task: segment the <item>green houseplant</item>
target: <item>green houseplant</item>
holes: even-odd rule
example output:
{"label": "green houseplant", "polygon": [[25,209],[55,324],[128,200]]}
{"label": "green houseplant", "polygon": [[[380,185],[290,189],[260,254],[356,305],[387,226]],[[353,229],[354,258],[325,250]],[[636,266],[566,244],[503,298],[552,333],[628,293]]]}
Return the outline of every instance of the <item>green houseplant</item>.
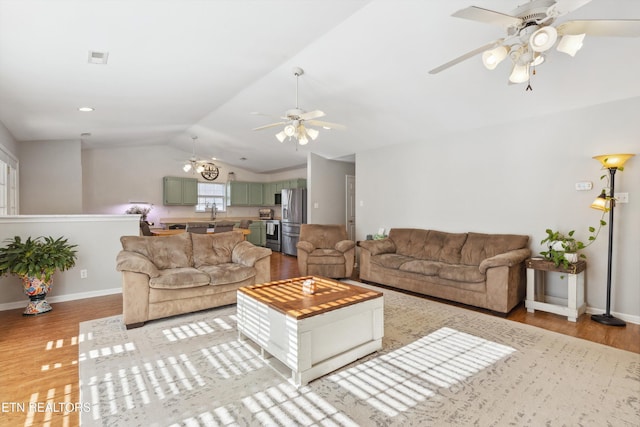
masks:
{"label": "green houseplant", "polygon": [[575,230],[572,230],[565,234],[558,231],[554,231],[550,229],[545,230],[547,236],[539,243],[548,245],[548,250],[539,252],[545,259],[553,262],[556,267],[561,265],[566,269],[570,264],[575,263],[581,258],[585,259],[586,255],[577,252],[592,244],[596,239],[602,227],[606,225],[603,211],[603,217],[600,219],[598,228],[592,227],[588,228],[590,234],[586,244],[581,241],[574,238]]}
{"label": "green houseplant", "polygon": [[24,290],[29,297],[30,301],[24,313],[27,315],[44,313],[51,310],[51,306],[46,302],[45,298],[52,284],[52,276],[57,270],[64,271],[74,266],[77,257],[75,249],[76,245],[69,244],[67,239],[48,237],[38,237],[34,239],[30,237],[23,241],[18,235],[12,239],[6,239],[7,245],[0,248],[0,275],[11,274],[18,276],[22,279]]}

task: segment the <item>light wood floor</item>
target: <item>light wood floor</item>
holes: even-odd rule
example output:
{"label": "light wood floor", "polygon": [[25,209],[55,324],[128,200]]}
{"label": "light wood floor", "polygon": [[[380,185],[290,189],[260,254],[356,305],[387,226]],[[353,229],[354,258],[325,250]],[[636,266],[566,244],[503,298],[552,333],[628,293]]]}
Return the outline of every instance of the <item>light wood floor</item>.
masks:
{"label": "light wood floor", "polygon": [[[121,294],[101,297],[53,304],[54,310],[41,316],[28,317],[22,316],[22,309],[0,312],[0,343],[1,347],[0,374],[0,426],[77,426],[79,421],[78,412],[65,413],[62,408],[56,408],[62,412],[22,412],[19,404],[28,411],[30,402],[37,402],[42,406],[48,402],[62,407],[64,402],[79,403],[78,371],[77,360],[78,356],[79,322],[119,314],[123,311]],[[511,312],[506,319],[528,324],[630,351],[640,353],[640,325],[629,324],[624,328],[604,326],[590,320],[589,316],[583,314],[577,323],[568,322],[564,317],[542,312],[528,313],[522,304]],[[272,280],[298,276],[297,259],[275,252],[272,257]],[[43,411],[47,408],[35,408]],[[357,280],[357,272],[353,278]]]}

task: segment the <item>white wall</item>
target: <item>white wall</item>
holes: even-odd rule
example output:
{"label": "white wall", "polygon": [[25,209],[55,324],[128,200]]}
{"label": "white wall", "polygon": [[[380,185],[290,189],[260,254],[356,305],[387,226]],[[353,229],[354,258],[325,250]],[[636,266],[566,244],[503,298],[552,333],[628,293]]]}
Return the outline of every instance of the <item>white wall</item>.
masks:
{"label": "white wall", "polygon": [[[508,124],[412,145],[397,146],[358,153],[356,157],[357,179],[357,239],[364,239],[366,234],[374,234],[379,227],[414,227],[456,232],[516,233],[530,235],[530,247],[537,254],[542,248],[539,243],[548,227],[566,232],[575,229],[577,238],[587,241],[588,227],[597,225],[602,214],[588,207],[604,185],[599,178],[606,173],[592,156],[610,153],[637,153],[616,176],[616,192],[629,192],[630,203],[618,205],[615,212],[612,311],[635,317],[637,323],[640,319],[640,172],[640,97],[570,112],[542,117],[535,121]],[[604,310],[606,296],[607,228],[595,242],[584,251],[588,258],[586,299],[589,307]],[[577,192],[574,183],[585,180],[594,182],[594,190]],[[566,289],[558,286],[549,291],[556,296],[566,295]],[[383,165],[385,174],[379,174]]]}
{"label": "white wall", "polygon": [[346,224],[346,175],[355,175],[355,164],[346,162],[330,160],[311,152],[308,157],[308,165],[307,222],[317,224]]}
{"label": "white wall", "polygon": [[[52,302],[91,297],[121,292],[121,274],[115,270],[115,261],[117,254],[122,248],[119,238],[123,235],[139,235],[139,216],[129,215],[107,216],[95,215],[22,215],[20,216],[0,216],[0,241],[4,247],[7,239],[13,240],[13,236],[19,236],[24,240],[29,236],[36,237],[41,236],[64,237],[68,239],[69,243],[77,245],[77,259],[75,267],[64,272],[58,272],[54,275],[52,290],[47,301]],[[26,306],[28,298],[24,295],[20,280],[14,276],[0,277],[0,310]],[[87,269],[87,279],[80,279],[80,269]]]}
{"label": "white wall", "polygon": [[82,214],[82,186],[81,141],[77,141],[29,141],[18,144],[20,164],[19,176],[20,188],[20,214]]}

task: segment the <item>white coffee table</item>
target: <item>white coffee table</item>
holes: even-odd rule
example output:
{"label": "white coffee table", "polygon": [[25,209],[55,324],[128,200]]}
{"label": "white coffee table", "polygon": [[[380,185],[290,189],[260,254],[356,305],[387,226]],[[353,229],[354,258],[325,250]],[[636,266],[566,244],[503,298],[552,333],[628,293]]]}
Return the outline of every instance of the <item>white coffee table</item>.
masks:
{"label": "white coffee table", "polygon": [[[383,294],[373,290],[319,277],[302,277],[239,288],[237,295],[237,323],[240,341],[244,335],[262,348],[262,356],[266,352],[276,358],[291,370],[291,382],[298,387],[381,348],[384,333],[383,318]],[[302,293],[302,283],[307,279],[313,279],[318,287],[314,295]]]}

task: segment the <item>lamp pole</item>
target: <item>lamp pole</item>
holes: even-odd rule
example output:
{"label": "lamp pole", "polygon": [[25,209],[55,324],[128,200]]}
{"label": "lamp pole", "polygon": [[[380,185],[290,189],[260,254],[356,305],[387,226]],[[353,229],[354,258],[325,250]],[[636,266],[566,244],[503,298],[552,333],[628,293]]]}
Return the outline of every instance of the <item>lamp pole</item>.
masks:
{"label": "lamp pole", "polygon": [[610,198],[609,221],[608,255],[607,272],[606,311],[602,314],[595,314],[591,316],[591,319],[599,323],[611,326],[626,326],[626,323],[622,320],[615,317],[610,314],[612,278],[612,260],[614,223],[615,193],[615,174],[618,167],[608,167],[610,178]]}

